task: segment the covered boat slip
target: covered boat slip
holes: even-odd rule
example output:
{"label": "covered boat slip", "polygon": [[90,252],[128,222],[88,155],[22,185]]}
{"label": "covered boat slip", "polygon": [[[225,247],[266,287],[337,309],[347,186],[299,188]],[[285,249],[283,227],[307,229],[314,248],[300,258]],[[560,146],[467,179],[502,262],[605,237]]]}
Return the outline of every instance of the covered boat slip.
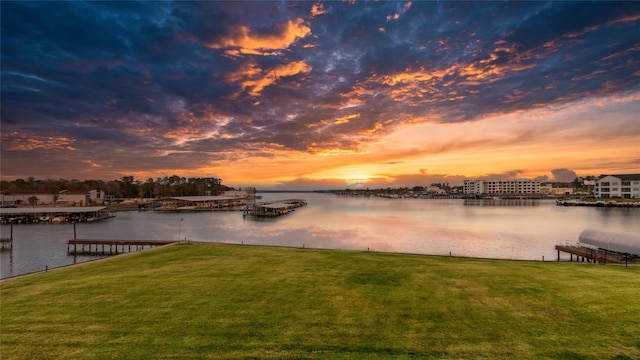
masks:
{"label": "covered boat slip", "polygon": [[247,204],[248,199],[242,197],[220,196],[186,196],[182,197],[173,197],[162,201],[159,207],[154,207],[155,211],[176,212],[202,211],[225,210],[238,210]]}
{"label": "covered boat slip", "polygon": [[558,260],[560,260],[560,252],[569,253],[572,262],[574,254],[577,261],[600,263],[604,264],[609,263],[640,264],[640,235],[625,233],[611,233],[602,231],[587,229],[582,232],[579,238],[579,242],[574,244],[567,243],[563,245],[556,246],[558,253]]}
{"label": "covered boat slip", "polygon": [[280,216],[291,212],[300,207],[307,205],[306,201],[301,199],[289,199],[287,200],[281,200],[256,203],[247,205],[243,211],[243,216],[270,217]]}
{"label": "covered boat slip", "polygon": [[107,219],[115,216],[110,212],[106,211],[106,207],[35,207],[31,208],[0,208],[0,222],[3,224],[19,224],[48,222],[53,223],[78,222],[89,222]]}

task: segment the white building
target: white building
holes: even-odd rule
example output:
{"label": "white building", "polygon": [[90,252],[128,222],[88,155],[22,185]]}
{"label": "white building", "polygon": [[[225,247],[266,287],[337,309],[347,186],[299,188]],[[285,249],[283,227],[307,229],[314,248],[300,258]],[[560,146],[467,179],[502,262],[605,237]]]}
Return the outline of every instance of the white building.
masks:
{"label": "white building", "polygon": [[55,195],[51,193],[46,193],[34,191],[26,190],[19,190],[15,191],[4,191],[0,192],[0,203],[2,207],[11,206],[27,205],[30,204],[30,199],[34,199],[32,200],[35,201],[34,205],[38,205],[53,204],[54,202]]}
{"label": "white building", "polygon": [[484,181],[482,180],[464,180],[463,189],[463,194],[481,194],[483,193],[483,189]]}
{"label": "white building", "polygon": [[508,195],[525,195],[540,194],[540,182],[536,180],[524,179],[509,179],[505,180],[464,180],[463,191],[464,194],[478,195],[481,194]]}
{"label": "white building", "polygon": [[630,198],[640,198],[640,174],[620,174],[618,175],[609,175],[603,176],[596,180],[595,189],[594,193],[597,198],[609,198],[616,197],[629,199]]}
{"label": "white building", "polygon": [[84,190],[63,190],[58,193],[57,197],[56,204],[65,204],[75,206],[86,206],[90,204],[103,204],[105,199],[104,191],[100,190],[92,190],[88,191]]}
{"label": "white building", "polygon": [[104,191],[100,190],[81,191],[69,191],[65,190],[61,191],[57,194],[25,190],[19,190],[17,191],[2,191],[0,194],[0,204],[3,206],[22,206],[27,205],[33,202],[33,205],[43,205],[66,204],[76,206],[85,206],[89,204],[104,204]]}

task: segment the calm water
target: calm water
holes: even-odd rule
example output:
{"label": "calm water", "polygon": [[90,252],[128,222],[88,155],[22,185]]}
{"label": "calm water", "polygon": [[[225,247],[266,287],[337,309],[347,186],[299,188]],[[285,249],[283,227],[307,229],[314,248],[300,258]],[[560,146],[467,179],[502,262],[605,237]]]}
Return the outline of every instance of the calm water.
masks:
{"label": "calm water", "polygon": [[[514,200],[436,200],[339,197],[334,195],[312,194],[263,194],[263,200],[298,198],[306,199],[309,205],[283,217],[267,220],[243,219],[241,212],[215,212],[172,214],[152,212],[121,212],[113,219],[101,222],[77,224],[77,238],[159,240],[183,240],[226,243],[361,250],[459,256],[506,259],[535,260],[556,260],[558,256],[553,246],[567,241],[576,242],[581,232],[587,228],[615,232],[640,233],[640,209],[572,207],[559,207],[552,201]],[[96,257],[67,256],[66,240],[73,238],[73,226],[69,224],[34,224],[30,225],[14,225],[14,242],[12,250],[5,250],[0,253],[0,274],[2,278],[95,259]],[[9,237],[9,226],[2,225],[2,237]]]}

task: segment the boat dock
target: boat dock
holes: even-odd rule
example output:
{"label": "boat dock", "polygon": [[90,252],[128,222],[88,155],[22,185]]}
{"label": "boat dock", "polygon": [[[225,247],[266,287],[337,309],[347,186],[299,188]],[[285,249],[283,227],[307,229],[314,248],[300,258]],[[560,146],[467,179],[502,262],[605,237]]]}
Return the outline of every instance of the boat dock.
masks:
{"label": "boat dock", "polygon": [[570,261],[573,262],[574,254],[577,262],[582,262],[606,264],[608,263],[613,264],[640,263],[640,259],[636,257],[600,248],[585,247],[577,245],[572,245],[567,244],[563,245],[558,245],[555,247],[558,253],[558,261],[560,261],[560,253],[562,252],[570,254]]}
{"label": "boat dock", "polygon": [[289,213],[300,207],[307,205],[306,201],[301,199],[288,199],[286,200],[280,200],[248,204],[243,210],[243,216],[270,217],[274,217],[284,215]]}
{"label": "boat dock", "polygon": [[10,227],[10,236],[7,238],[0,238],[0,243],[1,247],[0,249],[4,250],[6,245],[10,249],[12,249],[13,241],[13,224],[11,224]]}
{"label": "boat dock", "polygon": [[178,241],[160,240],[119,240],[97,239],[73,239],[67,241],[67,255],[111,255],[144,250],[145,248],[149,248],[172,244],[176,243]]}
{"label": "boat dock", "polygon": [[91,222],[113,218],[114,214],[106,210],[106,207],[26,207],[24,208],[0,208],[0,223],[5,224],[53,223],[82,222]]}
{"label": "boat dock", "polygon": [[634,201],[605,201],[601,200],[597,201],[583,201],[575,199],[570,200],[556,200],[556,205],[561,206],[575,206],[598,207],[605,207],[628,208],[640,208],[640,202]]}

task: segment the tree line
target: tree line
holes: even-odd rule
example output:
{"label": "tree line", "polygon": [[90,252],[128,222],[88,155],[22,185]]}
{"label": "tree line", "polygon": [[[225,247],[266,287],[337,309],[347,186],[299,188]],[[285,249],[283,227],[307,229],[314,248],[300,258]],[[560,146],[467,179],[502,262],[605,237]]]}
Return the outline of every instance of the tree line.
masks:
{"label": "tree line", "polygon": [[188,178],[175,175],[155,178],[149,178],[143,182],[131,176],[125,176],[120,179],[107,181],[99,180],[86,180],[48,179],[42,180],[32,177],[10,181],[0,180],[0,190],[8,193],[29,191],[56,194],[63,190],[74,191],[102,190],[106,195],[118,198],[149,198],[179,196],[193,196],[218,195],[234,188],[222,185],[222,179],[211,177],[201,178],[197,177]]}

